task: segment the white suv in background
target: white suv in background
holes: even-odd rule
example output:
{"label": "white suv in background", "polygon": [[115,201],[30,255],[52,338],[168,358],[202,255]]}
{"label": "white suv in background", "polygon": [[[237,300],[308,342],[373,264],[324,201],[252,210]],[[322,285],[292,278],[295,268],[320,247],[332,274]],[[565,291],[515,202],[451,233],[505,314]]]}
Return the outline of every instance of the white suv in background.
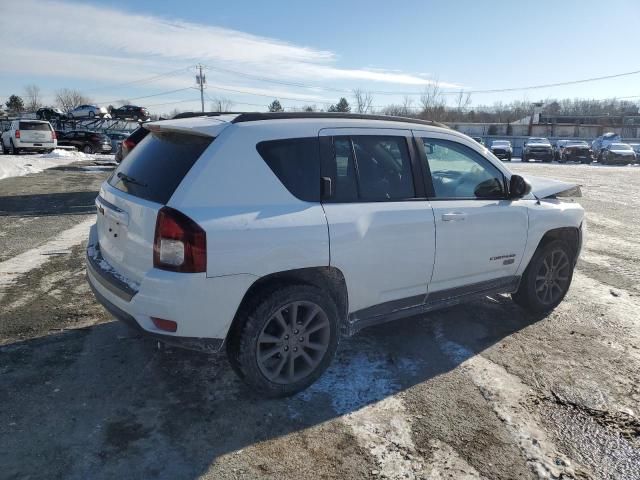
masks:
{"label": "white suv in background", "polygon": [[16,155],[23,151],[50,152],[54,150],[57,146],[56,133],[48,121],[30,120],[13,120],[1,135],[3,153],[8,154]]}
{"label": "white suv in background", "polygon": [[167,343],[213,352],[225,345],[232,367],[249,385],[270,396],[293,394],[314,382],[332,361],[340,335],[351,335],[364,327],[441,308],[491,294],[511,293],[515,302],[532,311],[549,311],[559,304],[566,294],[582,244],[583,209],[576,203],[564,203],[561,197],[580,190],[574,185],[548,180],[525,179],[510,172],[490,151],[467,136],[432,123],[408,119],[342,114],[227,114],[145,124],[150,133],[126,158],[102,186],[97,200],[97,224],[91,228],[87,257],[88,279],[98,300],[118,319]]}

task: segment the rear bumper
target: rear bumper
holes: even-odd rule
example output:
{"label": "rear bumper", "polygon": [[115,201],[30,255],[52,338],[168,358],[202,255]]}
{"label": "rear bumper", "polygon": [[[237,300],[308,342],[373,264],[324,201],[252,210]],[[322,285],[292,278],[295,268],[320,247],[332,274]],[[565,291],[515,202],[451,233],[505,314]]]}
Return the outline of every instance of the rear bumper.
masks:
{"label": "rear bumper", "polygon": [[[129,282],[114,271],[99,255],[95,224],[90,231],[86,260],[88,281],[98,301],[115,317],[142,332],[166,343],[186,348],[209,352],[215,352],[221,347],[244,295],[256,277],[251,275],[230,275],[222,277],[207,278],[205,274],[188,274],[164,271],[153,268],[146,273],[139,284]],[[156,327],[151,317],[175,321],[178,326],[176,332],[167,332]]]}
{"label": "rear bumper", "polygon": [[57,148],[57,141],[28,142],[21,141],[17,139],[13,141],[15,147],[23,150],[30,150],[37,151],[53,149]]}

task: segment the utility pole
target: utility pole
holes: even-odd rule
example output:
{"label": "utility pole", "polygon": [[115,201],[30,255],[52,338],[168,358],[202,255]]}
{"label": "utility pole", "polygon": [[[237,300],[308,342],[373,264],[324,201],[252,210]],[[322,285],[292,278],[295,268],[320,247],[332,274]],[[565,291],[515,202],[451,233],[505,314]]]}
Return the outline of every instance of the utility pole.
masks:
{"label": "utility pole", "polygon": [[206,77],[203,75],[202,70],[202,65],[198,63],[197,68],[199,69],[199,73],[196,77],[196,81],[199,87],[201,96],[201,108],[203,114],[205,110],[204,107],[204,86],[206,82]]}

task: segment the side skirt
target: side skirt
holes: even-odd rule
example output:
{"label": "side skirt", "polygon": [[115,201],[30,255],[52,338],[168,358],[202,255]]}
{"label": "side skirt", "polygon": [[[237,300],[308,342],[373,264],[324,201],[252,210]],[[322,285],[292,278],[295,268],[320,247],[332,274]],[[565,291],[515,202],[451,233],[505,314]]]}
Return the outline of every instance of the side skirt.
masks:
{"label": "side skirt", "polygon": [[364,328],[403,318],[426,313],[464,303],[491,295],[503,293],[512,293],[516,291],[520,282],[520,276],[510,276],[450,289],[429,293],[425,296],[413,297],[387,302],[350,313],[345,324],[344,332],[345,336],[351,336]]}

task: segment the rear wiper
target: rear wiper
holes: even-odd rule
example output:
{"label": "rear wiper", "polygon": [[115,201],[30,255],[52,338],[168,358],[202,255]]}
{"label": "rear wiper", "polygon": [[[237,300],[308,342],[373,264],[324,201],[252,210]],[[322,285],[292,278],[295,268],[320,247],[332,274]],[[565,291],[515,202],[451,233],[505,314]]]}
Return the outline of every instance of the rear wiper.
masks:
{"label": "rear wiper", "polygon": [[141,182],[132,177],[127,175],[122,172],[118,172],[117,176],[123,181],[129,183],[138,185],[143,187],[147,187],[147,184]]}

